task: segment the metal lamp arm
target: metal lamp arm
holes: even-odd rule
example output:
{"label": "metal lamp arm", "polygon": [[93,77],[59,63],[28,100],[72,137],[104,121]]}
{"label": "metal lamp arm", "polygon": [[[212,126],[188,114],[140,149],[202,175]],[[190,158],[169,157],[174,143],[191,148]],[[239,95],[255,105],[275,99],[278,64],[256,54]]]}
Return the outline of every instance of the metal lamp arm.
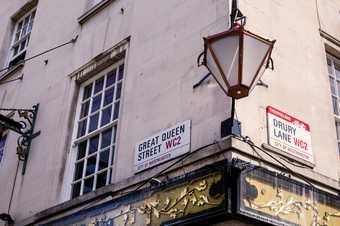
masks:
{"label": "metal lamp arm", "polygon": [[32,140],[39,135],[40,135],[40,131],[34,133],[34,128],[37,115],[39,106],[39,104],[35,104],[31,109],[14,109],[4,108],[0,109],[0,113],[2,111],[13,113],[18,115],[20,121],[16,121],[10,118],[0,114],[0,127],[8,129],[20,134],[17,140],[17,146],[16,150],[17,150],[18,159],[23,162],[22,174],[25,173],[28,157]]}

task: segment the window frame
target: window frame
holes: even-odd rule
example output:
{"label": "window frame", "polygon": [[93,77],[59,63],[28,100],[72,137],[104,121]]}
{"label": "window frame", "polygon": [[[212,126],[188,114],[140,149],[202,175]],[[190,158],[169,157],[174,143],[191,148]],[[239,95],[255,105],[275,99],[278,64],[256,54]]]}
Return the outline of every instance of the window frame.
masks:
{"label": "window frame", "polygon": [[[10,48],[9,46],[7,65],[10,66],[15,66],[20,60],[12,65],[10,64],[13,62],[18,59],[23,55],[23,59],[24,59],[27,51],[30,40],[35,18],[36,18],[37,6],[34,6],[29,10],[17,19],[13,21],[14,25],[13,27],[13,31],[11,37]],[[22,34],[25,20],[28,15],[29,19],[27,24],[26,33],[23,37]],[[20,24],[21,22],[22,26],[20,30],[20,34],[18,40],[16,40],[16,35],[18,32],[18,28]],[[21,45],[21,44],[24,40],[25,42],[25,47],[21,50],[20,51]],[[15,50],[14,46],[18,46],[18,50],[17,54],[13,55]],[[32,19],[32,15],[34,14],[33,21]]]}
{"label": "window frame", "polygon": [[[72,139],[71,156],[69,164],[70,164],[70,174],[69,176],[67,193],[68,199],[73,199],[86,194],[84,191],[84,187],[85,179],[93,177],[92,192],[98,189],[96,183],[97,175],[98,175],[106,171],[107,175],[106,185],[102,187],[112,184],[116,162],[117,150],[118,150],[120,122],[123,114],[122,109],[124,94],[124,88],[126,73],[126,56],[96,74],[79,85],[79,90],[77,100],[76,112],[74,116]],[[103,89],[99,92],[101,96],[102,94],[100,107],[96,111],[91,112],[93,98],[99,94],[93,95],[93,92],[95,81],[104,77],[104,82],[109,71],[117,70],[116,77],[114,85],[107,87],[105,81],[103,85]],[[84,102],[83,97],[85,89],[90,83],[94,84],[92,86],[91,96],[87,100],[91,100],[89,106],[87,118],[87,123],[85,135],[78,137],[78,129],[79,125],[78,122],[85,118],[84,117],[80,119],[81,107]],[[90,120],[89,119],[91,114],[93,115],[105,109],[111,107],[111,115],[110,122],[102,126],[100,125],[101,123],[102,113],[99,114],[98,123],[98,127],[94,131],[88,132]],[[100,148],[101,136],[102,133],[110,129],[111,127],[111,138],[110,145],[102,149]],[[106,151],[109,150],[108,166],[104,169],[98,170],[99,164],[100,154]],[[96,163],[94,172],[89,175],[86,175],[87,160],[93,156],[96,156]],[[105,90],[112,89],[110,88],[114,87],[113,102],[103,107]],[[96,152],[88,154],[89,143],[90,139],[96,137],[97,135],[99,139],[98,148]],[[85,155],[82,159],[77,159],[78,151],[78,145],[86,140],[87,142],[87,146]],[[82,161],[83,161],[82,176],[76,180],[74,180],[76,172],[76,163]],[[73,197],[73,185],[80,182],[81,182],[80,193],[78,196]],[[117,119],[113,119],[114,111],[114,106],[116,102],[119,102],[119,111]],[[121,65],[124,65],[123,76],[121,80],[118,80],[119,69]],[[121,84],[120,99],[116,99],[117,90],[118,84]],[[113,133],[115,134],[113,139]]]}
{"label": "window frame", "polygon": [[[337,77],[335,64],[338,65],[339,70],[340,68],[340,59],[336,57],[329,53],[326,54],[327,66],[327,73],[329,81],[330,87],[330,93],[332,105],[332,108],[334,119],[336,134],[336,139],[338,151],[338,152],[340,156],[340,74],[339,72],[339,77]],[[334,105],[334,101],[333,103],[334,97],[336,100],[336,105],[335,105],[337,109],[335,111]],[[334,95],[333,90],[333,88],[335,93]],[[329,64],[330,61],[330,66]]]}

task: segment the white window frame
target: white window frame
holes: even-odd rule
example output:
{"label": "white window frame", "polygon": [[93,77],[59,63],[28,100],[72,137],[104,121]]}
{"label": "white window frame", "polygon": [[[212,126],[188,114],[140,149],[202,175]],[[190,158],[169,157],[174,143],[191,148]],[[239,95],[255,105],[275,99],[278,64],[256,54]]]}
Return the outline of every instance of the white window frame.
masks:
{"label": "white window frame", "polygon": [[[339,155],[340,155],[340,73],[338,77],[336,76],[335,65],[336,64],[338,65],[340,70],[340,59],[337,58],[332,55],[328,54],[327,55],[327,69],[331,92],[331,95],[332,107],[335,120],[336,136]],[[328,63],[329,61],[331,64],[330,66]],[[336,103],[334,103],[334,98],[336,101]]]}
{"label": "white window frame", "polygon": [[[113,128],[116,127],[115,134],[115,142],[111,141],[110,147],[109,164],[108,168],[98,171],[99,157],[99,153],[103,150],[95,152],[97,157],[96,164],[95,173],[87,176],[85,174],[87,169],[85,169],[88,157],[88,147],[84,160],[83,171],[81,179],[81,190],[79,196],[83,195],[84,187],[84,178],[89,178],[93,176],[94,178],[92,191],[96,190],[96,175],[97,175],[106,170],[108,174],[111,174],[111,177],[107,175],[107,182],[105,186],[112,183],[113,178],[116,159],[115,158],[118,148],[119,122],[122,116],[122,108],[124,84],[125,77],[126,71],[126,66],[125,57],[117,62],[110,66],[93,77],[82,83],[80,89],[77,101],[77,105],[73,129],[72,144],[68,173],[69,171],[68,180],[67,190],[66,191],[68,199],[72,199],[72,187],[75,181],[74,180],[76,169],[78,146],[80,143],[86,140],[89,142],[90,138],[100,134],[110,128],[112,128],[112,134],[113,132]],[[98,79],[102,77],[106,77],[106,74],[114,69],[115,67],[117,70],[114,94],[112,105],[113,107],[116,101],[116,92],[118,83],[122,83],[120,96],[119,101],[119,111],[118,118],[99,128],[85,135],[78,138],[78,123],[80,120],[81,108],[82,100],[85,88],[88,85],[95,82]],[[118,76],[119,66],[124,64],[123,79],[118,82]],[[99,111],[103,110],[102,106],[104,100],[104,96],[102,96],[101,103]],[[100,126],[101,118],[101,113],[98,120],[98,126]],[[113,117],[114,109],[112,108],[111,116]],[[87,131],[89,124],[89,119],[87,122]],[[91,114],[91,105],[88,113]],[[112,150],[112,146],[115,146],[114,150]],[[100,146],[100,138],[98,146]],[[93,87],[92,88],[92,94],[93,92]],[[91,93],[91,98],[93,97]]]}
{"label": "white window frame", "polygon": [[[36,11],[37,7],[34,7],[17,20],[15,22],[11,43],[8,56],[8,66],[12,62],[22,54],[24,54],[27,50],[29,43],[31,34],[33,27],[36,14]],[[25,30],[25,34],[22,36],[23,29],[24,25],[24,22],[27,17],[28,16],[29,16],[29,20],[27,24],[27,26]],[[16,40],[18,29],[21,22],[22,24],[19,34],[18,40]],[[20,50],[22,41],[23,42],[25,42],[24,48]],[[16,54],[14,54],[16,46],[17,48],[18,46],[18,50]],[[33,16],[33,21],[32,18],[32,14]]]}

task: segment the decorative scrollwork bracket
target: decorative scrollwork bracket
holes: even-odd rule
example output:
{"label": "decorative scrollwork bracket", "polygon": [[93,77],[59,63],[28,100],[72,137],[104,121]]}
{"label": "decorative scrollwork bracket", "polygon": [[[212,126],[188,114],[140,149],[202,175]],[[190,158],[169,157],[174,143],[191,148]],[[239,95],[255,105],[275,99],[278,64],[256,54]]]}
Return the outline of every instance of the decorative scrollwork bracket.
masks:
{"label": "decorative scrollwork bracket", "polygon": [[[11,115],[11,117],[5,116],[0,113],[0,127],[14,131],[20,135],[17,140],[17,153],[19,161],[23,161],[22,174],[23,176],[25,173],[26,167],[29,153],[32,140],[39,135],[40,135],[40,131],[34,133],[34,128],[38,111],[39,104],[35,104],[31,109],[18,109],[0,108],[0,112],[11,112],[7,115]],[[19,118],[15,120],[11,118]]]}

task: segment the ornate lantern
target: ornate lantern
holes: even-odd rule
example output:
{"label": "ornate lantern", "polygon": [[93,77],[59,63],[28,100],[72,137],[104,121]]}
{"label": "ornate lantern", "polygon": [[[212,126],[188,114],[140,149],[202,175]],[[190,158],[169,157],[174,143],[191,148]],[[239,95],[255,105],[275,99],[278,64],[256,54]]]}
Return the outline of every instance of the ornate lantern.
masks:
{"label": "ornate lantern", "polygon": [[202,64],[206,66],[226,95],[236,99],[239,99],[248,96],[250,92],[256,85],[267,66],[269,62],[271,54],[275,41],[271,41],[245,30],[243,26],[236,23],[230,30],[204,38],[204,58]]}

